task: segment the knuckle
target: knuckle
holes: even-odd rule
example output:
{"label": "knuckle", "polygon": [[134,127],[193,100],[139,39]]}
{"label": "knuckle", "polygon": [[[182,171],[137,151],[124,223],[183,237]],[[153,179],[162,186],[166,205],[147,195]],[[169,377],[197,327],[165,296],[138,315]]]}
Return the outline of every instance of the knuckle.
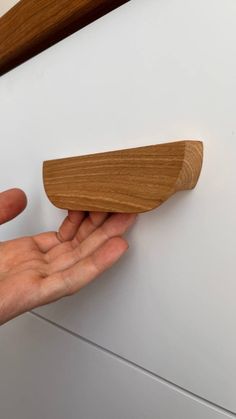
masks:
{"label": "knuckle", "polygon": [[102,269],[101,270],[101,265],[100,265],[96,256],[96,254],[92,254],[94,255],[91,255],[91,263],[93,271],[93,275],[95,276],[99,275]]}
{"label": "knuckle", "polygon": [[100,231],[102,235],[103,235],[105,240],[111,239],[110,238],[110,236],[107,230],[105,225],[103,225],[100,227]]}
{"label": "knuckle", "polygon": [[63,274],[63,282],[65,293],[66,296],[70,296],[74,294],[76,292],[73,282],[70,277],[66,274]]}

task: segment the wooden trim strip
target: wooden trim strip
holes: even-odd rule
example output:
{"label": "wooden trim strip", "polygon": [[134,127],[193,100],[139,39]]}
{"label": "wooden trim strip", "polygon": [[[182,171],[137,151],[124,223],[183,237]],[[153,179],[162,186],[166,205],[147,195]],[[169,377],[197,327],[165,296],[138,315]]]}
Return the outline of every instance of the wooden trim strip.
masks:
{"label": "wooden trim strip", "polygon": [[48,197],[53,204],[60,208],[73,210],[94,211],[137,213],[151,210],[159,206],[177,191],[195,188],[202,168],[203,152],[203,144],[199,141],[180,141],[166,144],[155,145],[76,157],[53,160],[44,162],[43,169],[44,186]]}
{"label": "wooden trim strip", "polygon": [[0,75],[1,75],[42,51],[76,31],[114,9],[129,1],[130,0],[21,0],[0,18]]}

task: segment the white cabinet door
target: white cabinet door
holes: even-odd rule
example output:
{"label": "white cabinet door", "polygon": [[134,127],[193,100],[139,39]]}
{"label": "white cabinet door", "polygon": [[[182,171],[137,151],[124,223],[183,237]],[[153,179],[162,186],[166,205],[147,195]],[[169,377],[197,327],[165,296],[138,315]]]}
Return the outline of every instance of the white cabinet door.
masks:
{"label": "white cabinet door", "polygon": [[131,247],[124,259],[114,268],[77,296],[38,310],[44,316],[168,380],[229,410],[236,412],[236,297],[236,187],[236,117],[236,2],[232,0],[132,0],[127,4],[0,78],[1,151],[0,158],[0,187],[22,186],[29,195],[29,208],[19,219],[1,228],[1,240],[17,235],[55,228],[64,214],[50,205],[43,191],[41,174],[42,160],[47,159],[150,144],[185,138],[197,138],[205,140],[205,155],[203,171],[196,190],[178,194],[157,210],[140,216],[136,226],[129,235]]}
{"label": "white cabinet door", "polygon": [[40,419],[45,418],[60,419],[179,419],[185,418],[198,419],[225,419],[231,416],[223,412],[178,391],[118,359],[101,351],[73,336],[29,314],[0,328],[0,417],[6,419]]}
{"label": "white cabinet door", "polygon": [[19,0],[0,0],[0,16],[2,16],[4,14],[16,4]]}

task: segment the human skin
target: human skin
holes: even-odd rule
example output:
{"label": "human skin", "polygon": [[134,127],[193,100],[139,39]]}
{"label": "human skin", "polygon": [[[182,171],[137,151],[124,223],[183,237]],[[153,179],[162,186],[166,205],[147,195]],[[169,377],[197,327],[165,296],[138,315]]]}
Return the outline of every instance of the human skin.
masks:
{"label": "human skin", "polygon": [[[17,316],[37,307],[50,303],[59,299],[76,293],[119,260],[128,248],[128,243],[122,236],[133,224],[136,218],[135,214],[112,214],[93,212],[88,214],[80,211],[70,211],[57,231],[47,232],[32,236],[18,238],[0,243],[0,324],[3,324]],[[0,224],[6,223],[22,212],[27,204],[27,197],[21,189],[11,189],[0,194]]]}

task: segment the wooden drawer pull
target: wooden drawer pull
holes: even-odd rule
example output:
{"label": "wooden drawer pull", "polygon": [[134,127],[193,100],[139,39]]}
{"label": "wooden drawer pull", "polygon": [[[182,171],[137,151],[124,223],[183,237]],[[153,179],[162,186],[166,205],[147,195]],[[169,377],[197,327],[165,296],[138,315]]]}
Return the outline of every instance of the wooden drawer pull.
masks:
{"label": "wooden drawer pull", "polygon": [[53,204],[60,208],[74,210],[134,213],[149,211],[159,206],[177,191],[194,188],[198,180],[201,171],[203,155],[203,143],[199,141],[180,141],[170,143],[108,152],[76,157],[45,161],[43,165],[43,172],[44,186],[48,197]]}

